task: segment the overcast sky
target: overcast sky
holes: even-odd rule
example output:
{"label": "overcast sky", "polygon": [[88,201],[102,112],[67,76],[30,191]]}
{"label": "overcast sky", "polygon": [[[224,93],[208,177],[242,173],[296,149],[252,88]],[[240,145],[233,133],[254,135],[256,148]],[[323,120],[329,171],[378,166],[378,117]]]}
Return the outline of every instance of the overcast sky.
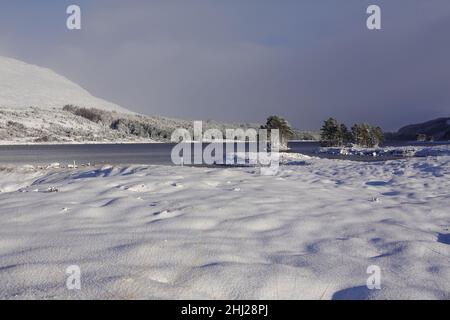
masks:
{"label": "overcast sky", "polygon": [[[0,54],[50,68],[79,84],[95,95],[141,113],[192,119],[211,119],[248,122],[262,122],[268,115],[279,114],[301,129],[319,129],[325,117],[334,116],[350,125],[354,122],[365,121],[393,130],[405,124],[450,115],[450,0],[397,0],[393,1],[339,0],[108,0],[65,1],[58,0],[0,0]],[[82,8],[82,31],[66,30],[66,6],[77,3]],[[369,31],[366,26],[368,4],[379,4],[382,10],[382,31]]]}

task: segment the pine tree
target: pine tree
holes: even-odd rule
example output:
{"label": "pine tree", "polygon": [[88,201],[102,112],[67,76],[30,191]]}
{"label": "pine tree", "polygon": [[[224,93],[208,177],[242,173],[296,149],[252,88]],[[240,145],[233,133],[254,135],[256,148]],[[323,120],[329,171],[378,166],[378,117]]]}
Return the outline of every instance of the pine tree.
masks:
{"label": "pine tree", "polygon": [[365,123],[360,124],[355,124],[352,128],[353,142],[357,145],[362,147],[371,148],[380,145],[384,140],[384,135],[382,129],[379,127],[372,127]]}
{"label": "pine tree", "polygon": [[373,146],[378,146],[384,142],[384,134],[381,128],[379,127],[372,127],[371,133],[372,143]]}
{"label": "pine tree", "polygon": [[321,130],[321,141],[322,145],[327,146],[334,146],[338,144],[339,138],[340,126],[337,121],[337,120],[333,118],[329,118],[329,119],[325,121],[323,126]]}
{"label": "pine tree", "polygon": [[352,129],[353,143],[357,145],[362,146],[364,142],[364,137],[362,125],[358,124],[354,124],[352,127]]}
{"label": "pine tree", "polygon": [[352,136],[351,132],[350,132],[345,124],[340,124],[338,135],[339,139],[339,146],[347,145],[347,144],[352,142],[353,139]]}
{"label": "pine tree", "polygon": [[340,147],[352,143],[362,147],[366,147],[368,148],[380,145],[384,140],[384,135],[382,129],[379,127],[373,127],[366,123],[356,124],[352,125],[351,131],[348,130],[345,124],[341,124],[332,117],[325,121],[321,131],[321,145],[330,147],[333,146]]}
{"label": "pine tree", "polygon": [[262,129],[267,129],[270,135],[270,130],[275,129],[279,129],[280,141],[282,147],[287,147],[287,143],[290,138],[294,135],[294,132],[289,123],[285,119],[278,116],[270,116],[267,120],[265,125],[261,126]]}

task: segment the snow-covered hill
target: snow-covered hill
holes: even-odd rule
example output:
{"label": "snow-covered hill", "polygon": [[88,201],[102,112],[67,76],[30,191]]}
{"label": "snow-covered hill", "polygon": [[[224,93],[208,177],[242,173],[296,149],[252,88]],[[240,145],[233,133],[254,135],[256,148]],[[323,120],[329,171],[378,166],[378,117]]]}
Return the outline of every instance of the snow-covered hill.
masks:
{"label": "snow-covered hill", "polygon": [[78,85],[52,71],[52,70],[25,63],[17,60],[0,56],[0,107],[17,108],[23,108],[32,106],[46,109],[55,107],[62,108],[64,105],[71,104],[110,111],[114,111],[126,113],[131,112],[126,109],[117,105],[95,97]]}
{"label": "snow-covered hill", "polygon": [[77,143],[100,142],[154,142],[150,137],[139,137],[120,130],[113,130],[108,124],[95,122],[62,109],[67,105],[75,105],[93,109],[119,117],[135,116],[136,114],[120,106],[95,97],[78,85],[51,70],[13,59],[0,56],[0,144],[33,143]]}
{"label": "snow-covered hill", "polygon": [[420,134],[423,139],[442,140],[450,140],[450,117],[445,118],[441,118],[429,121],[422,123],[409,125],[402,128],[396,133],[396,136],[401,139],[408,140],[412,140],[416,139]]}
{"label": "snow-covered hill", "polygon": [[[96,98],[78,85],[48,69],[32,65],[13,59],[0,56],[0,144],[35,143],[91,143],[142,142],[169,141],[172,132],[178,128],[192,129],[192,121],[154,116],[147,116],[135,113],[112,103]],[[220,129],[223,133],[226,128],[259,128],[259,124],[239,123],[226,123],[209,120],[204,122],[204,129]],[[301,132],[296,129],[294,139],[314,139],[313,135],[307,132]]]}
{"label": "snow-covered hill", "polygon": [[[63,110],[62,108],[39,108],[35,107],[21,108],[4,108],[0,107],[0,144],[23,144],[46,143],[121,143],[148,142],[155,142],[151,139],[129,134],[120,130],[114,130],[107,126],[101,123],[97,123]],[[106,112],[112,114],[112,112]]]}

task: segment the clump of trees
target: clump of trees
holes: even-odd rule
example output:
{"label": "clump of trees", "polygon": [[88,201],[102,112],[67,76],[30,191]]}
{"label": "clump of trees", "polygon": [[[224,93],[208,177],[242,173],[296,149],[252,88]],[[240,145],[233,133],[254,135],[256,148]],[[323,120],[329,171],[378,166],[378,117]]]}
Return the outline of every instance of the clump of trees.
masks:
{"label": "clump of trees", "polygon": [[287,120],[278,116],[270,116],[267,120],[265,125],[261,125],[261,129],[267,129],[270,135],[270,130],[274,129],[278,129],[279,130],[280,140],[281,147],[287,147],[287,143],[290,138],[294,135],[294,131],[290,125]]}
{"label": "clump of trees", "polygon": [[171,134],[179,124],[169,119],[147,117],[140,115],[135,115],[119,114],[114,112],[101,110],[93,108],[87,108],[71,105],[67,105],[62,108],[65,111],[86,119],[95,123],[103,125],[107,129],[111,129],[123,136],[134,136],[142,138],[149,138],[160,141],[166,141],[170,138]]}
{"label": "clump of trees", "polygon": [[325,121],[321,131],[321,145],[329,147],[340,147],[352,144],[362,147],[366,147],[369,148],[379,146],[384,140],[384,134],[381,128],[372,126],[366,123],[354,124],[350,131],[344,123],[339,123],[335,118],[330,118]]}
{"label": "clump of trees", "polygon": [[107,124],[112,120],[110,113],[105,111],[93,108],[88,108],[78,107],[70,104],[63,107],[63,110],[84,118],[96,123],[100,123]]}
{"label": "clump of trees", "polygon": [[427,142],[434,141],[434,137],[432,136],[428,136],[427,134],[419,133],[416,136],[416,140],[419,142]]}

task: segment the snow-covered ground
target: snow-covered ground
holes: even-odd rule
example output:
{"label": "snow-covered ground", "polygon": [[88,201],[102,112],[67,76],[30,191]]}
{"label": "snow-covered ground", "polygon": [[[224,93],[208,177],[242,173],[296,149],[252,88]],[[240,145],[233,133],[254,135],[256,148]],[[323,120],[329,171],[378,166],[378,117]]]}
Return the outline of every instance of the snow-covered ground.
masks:
{"label": "snow-covered ground", "polygon": [[450,143],[443,142],[428,143],[428,146],[414,146],[412,142],[410,146],[398,146],[370,148],[354,147],[344,147],[340,148],[336,147],[328,147],[320,148],[316,153],[321,154],[351,156],[357,156],[378,157],[389,156],[412,157],[440,156],[450,155],[450,148],[448,147]]}
{"label": "snow-covered ground", "polygon": [[[367,163],[310,158],[300,155],[285,156],[278,176],[261,176],[257,168],[206,168],[150,166],[84,168],[75,170],[20,168],[3,168],[0,173],[0,298],[91,298],[150,299],[165,298],[210,299],[306,299],[382,299],[403,298],[450,299],[450,156],[416,158],[376,163]],[[80,266],[82,289],[70,291],[66,288],[66,268],[72,265]],[[381,290],[366,289],[367,267],[374,264],[381,268]]]}

